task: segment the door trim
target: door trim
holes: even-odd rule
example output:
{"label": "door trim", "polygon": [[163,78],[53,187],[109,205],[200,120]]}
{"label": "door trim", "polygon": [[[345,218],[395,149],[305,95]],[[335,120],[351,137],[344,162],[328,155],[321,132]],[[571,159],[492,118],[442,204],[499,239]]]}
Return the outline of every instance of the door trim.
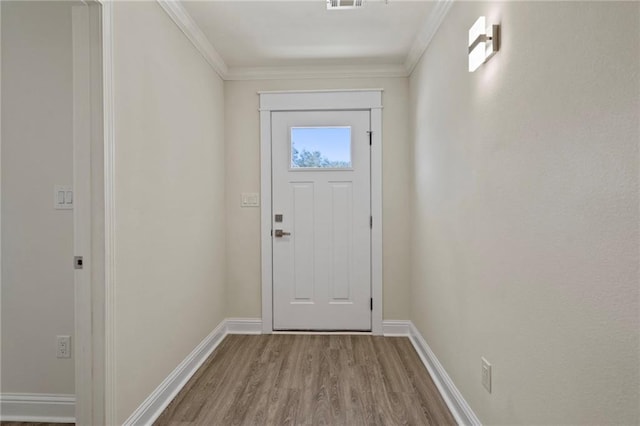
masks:
{"label": "door trim", "polygon": [[92,294],[92,228],[92,171],[91,166],[92,144],[92,125],[96,124],[94,118],[96,112],[92,107],[92,83],[96,84],[91,75],[91,34],[89,8],[88,4],[80,4],[71,7],[72,22],[73,70],[73,186],[74,196],[73,219],[73,232],[74,238],[73,255],[84,257],[84,264],[81,270],[74,270],[74,333],[76,343],[74,347],[75,379],[75,422],[82,424],[92,422],[92,395],[91,372],[93,367],[92,326],[92,317],[93,313]]}
{"label": "door trim", "polygon": [[94,401],[102,407],[103,420],[104,424],[109,425],[117,424],[116,371],[116,358],[115,343],[116,339],[115,282],[116,267],[115,260],[115,116],[114,79],[113,71],[114,63],[113,47],[114,43],[114,31],[113,26],[114,16],[114,2],[109,0],[95,0],[101,7],[102,64],[103,122],[103,166],[104,216],[103,257],[104,264],[103,275],[103,292],[98,302],[103,306],[104,311],[98,325],[103,332],[99,339],[103,346],[99,378],[94,378],[94,389],[102,390],[101,399]]}
{"label": "door trim", "polygon": [[109,189],[113,181],[113,136],[112,51],[112,2],[104,0],[83,0],[81,4],[74,6],[72,14],[74,61],[74,188],[76,192],[74,211],[74,255],[84,255],[84,270],[74,273],[75,317],[75,420],[77,424],[113,424],[108,415],[111,402],[104,394],[110,394],[109,383],[106,379],[108,362],[113,363],[109,350],[111,346],[108,341],[113,320],[104,316],[113,309],[112,284],[109,273],[112,267],[112,258],[108,256],[113,237],[110,226],[113,214],[111,209],[113,194]]}
{"label": "door trim", "polygon": [[261,200],[261,276],[262,298],[262,332],[268,334],[273,334],[273,279],[271,221],[272,211],[272,186],[271,118],[272,112],[281,111],[348,110],[369,110],[371,118],[372,144],[371,149],[371,208],[373,219],[373,226],[371,236],[371,293],[373,300],[371,331],[373,335],[382,335],[382,205],[382,88],[357,90],[295,91],[259,92],[260,106]]}

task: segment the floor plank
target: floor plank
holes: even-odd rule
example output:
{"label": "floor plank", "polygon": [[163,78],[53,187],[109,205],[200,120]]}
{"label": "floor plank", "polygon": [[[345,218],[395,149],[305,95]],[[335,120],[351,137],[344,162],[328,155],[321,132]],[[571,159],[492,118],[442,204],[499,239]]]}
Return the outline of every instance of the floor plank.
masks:
{"label": "floor plank", "polygon": [[30,422],[19,422],[5,421],[1,421],[0,424],[2,426],[75,426],[75,424],[73,423],[52,423]]}
{"label": "floor plank", "polygon": [[454,420],[410,342],[407,338],[360,335],[228,335],[157,420],[155,426],[202,425],[454,425]]}

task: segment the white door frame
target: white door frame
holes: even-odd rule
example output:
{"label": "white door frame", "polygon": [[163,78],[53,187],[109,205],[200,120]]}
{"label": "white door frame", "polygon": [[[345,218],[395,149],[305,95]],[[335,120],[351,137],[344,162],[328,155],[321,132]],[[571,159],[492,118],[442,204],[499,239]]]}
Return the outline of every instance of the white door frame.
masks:
{"label": "white door frame", "polygon": [[[85,201],[74,200],[74,254],[82,254],[89,262],[89,273],[79,277],[74,273],[74,341],[72,345],[75,364],[76,424],[116,424],[115,405],[114,364],[115,319],[113,315],[114,303],[114,204],[114,139],[112,27],[113,6],[110,0],[87,0],[81,2],[88,6],[89,21],[79,24],[82,12],[74,11],[72,22],[74,35],[72,39],[74,55],[83,55],[90,49],[91,63],[74,64],[74,141],[73,146],[74,190]],[[80,95],[83,87],[91,92],[90,96]],[[92,185],[86,185],[90,178]]]}
{"label": "white door frame", "polygon": [[74,334],[73,357],[75,369],[75,423],[84,424],[92,421],[92,384],[86,376],[93,370],[92,319],[94,308],[92,304],[92,265],[93,261],[92,246],[92,169],[91,158],[93,149],[92,128],[95,124],[91,98],[92,90],[91,59],[91,27],[89,13],[90,6],[84,4],[71,6],[72,14],[73,88],[73,187],[74,195],[73,218],[73,256],[83,256],[83,268],[74,270]]}
{"label": "white door frame", "polygon": [[115,339],[114,296],[114,161],[113,58],[112,0],[83,0],[84,9],[73,7],[73,49],[75,58],[89,57],[88,61],[74,62],[74,189],[76,193],[74,210],[74,255],[84,255],[85,274],[75,274],[74,296],[75,300],[75,368],[76,424],[116,425],[114,343]]}
{"label": "white door frame", "polygon": [[115,127],[113,59],[114,32],[113,25],[113,0],[95,0],[101,5],[102,55],[102,82],[103,152],[104,230],[104,248],[103,291],[100,297],[94,299],[94,303],[102,305],[104,314],[98,325],[103,334],[93,341],[97,345],[101,345],[103,359],[101,369],[94,378],[94,388],[103,391],[97,398],[102,398],[97,404],[102,403],[103,423],[97,421],[93,424],[117,425],[115,342],[116,334],[115,297],[115,275],[116,271],[115,258]]}
{"label": "white door frame", "polygon": [[263,333],[269,334],[273,333],[273,274],[272,251],[272,165],[271,116],[273,112],[280,111],[359,110],[370,110],[372,138],[371,155],[371,208],[373,219],[371,239],[371,291],[373,302],[371,327],[373,335],[382,335],[382,120],[382,89],[363,89],[359,90],[284,91],[258,92],[260,99],[261,186],[261,269],[262,291],[262,321]]}

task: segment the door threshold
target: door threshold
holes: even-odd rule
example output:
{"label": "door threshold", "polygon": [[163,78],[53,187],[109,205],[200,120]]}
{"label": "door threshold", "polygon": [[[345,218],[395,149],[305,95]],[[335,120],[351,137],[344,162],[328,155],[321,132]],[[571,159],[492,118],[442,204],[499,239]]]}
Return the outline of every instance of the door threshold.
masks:
{"label": "door threshold", "polygon": [[345,330],[273,330],[272,334],[280,334],[303,335],[373,335],[372,331]]}

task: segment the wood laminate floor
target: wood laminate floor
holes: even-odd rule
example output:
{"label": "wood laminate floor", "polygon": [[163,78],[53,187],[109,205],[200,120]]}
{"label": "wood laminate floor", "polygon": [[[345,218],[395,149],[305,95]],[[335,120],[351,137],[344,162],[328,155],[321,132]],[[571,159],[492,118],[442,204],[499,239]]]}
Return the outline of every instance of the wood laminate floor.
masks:
{"label": "wood laminate floor", "polygon": [[2,426],[75,426],[75,424],[71,423],[54,423],[22,422],[16,422],[2,421],[0,424]]}
{"label": "wood laminate floor", "polygon": [[156,421],[155,425],[433,425],[451,425],[455,422],[408,338],[401,337],[393,338],[362,335],[228,335]]}

